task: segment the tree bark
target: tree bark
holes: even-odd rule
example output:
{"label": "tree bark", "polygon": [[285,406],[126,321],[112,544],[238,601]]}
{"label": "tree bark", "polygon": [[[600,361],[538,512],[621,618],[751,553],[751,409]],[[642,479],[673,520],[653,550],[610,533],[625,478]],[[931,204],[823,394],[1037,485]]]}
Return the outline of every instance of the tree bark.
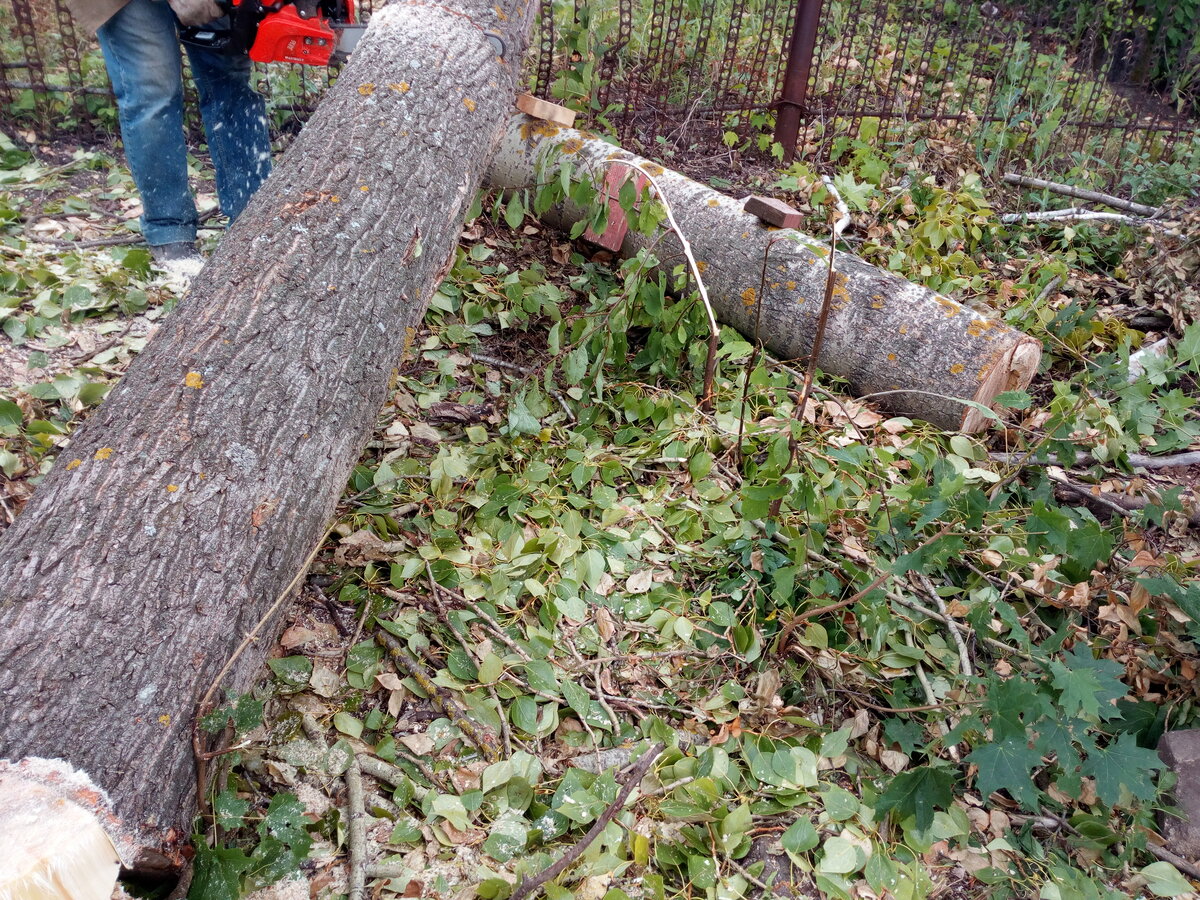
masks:
{"label": "tree bark", "polygon": [[[241,640],[261,620],[321,538],[386,396],[388,380],[454,252],[462,223],[511,108],[536,4],[530,0],[400,0],[378,12],[335,86],[162,328],[94,416],[81,427],[16,522],[0,537],[0,757],[65,759],[108,792],[120,827],[110,830],[125,863],[142,869],[179,866],[197,801],[190,736],[196,705]],[[225,680],[231,693],[250,685],[277,630],[272,620]],[[483,32],[501,34],[508,50],[502,60]]]}
{"label": "tree bark", "polygon": [[[836,255],[832,307],[817,363],[824,371],[845,378],[856,395],[877,395],[881,405],[897,413],[923,419],[944,428],[977,431],[987,418],[962,400],[990,406],[1001,391],[1027,387],[1036,371],[1042,348],[1038,341],[943,296],[839,251]],[[609,167],[624,160],[648,170],[662,186],[699,262],[717,317],[784,360],[810,356],[827,279],[828,243],[794,230],[771,228],[742,210],[741,202],[583,132],[519,116],[513,119],[487,176],[494,187],[519,191],[555,181],[566,164],[576,173],[590,172],[598,184]],[[628,231],[620,251],[626,257],[651,247],[668,272],[683,256],[679,240],[664,227],[650,236]],[[567,228],[590,214],[568,200],[549,212],[547,220]],[[766,288],[761,297],[763,258],[770,243]]]}

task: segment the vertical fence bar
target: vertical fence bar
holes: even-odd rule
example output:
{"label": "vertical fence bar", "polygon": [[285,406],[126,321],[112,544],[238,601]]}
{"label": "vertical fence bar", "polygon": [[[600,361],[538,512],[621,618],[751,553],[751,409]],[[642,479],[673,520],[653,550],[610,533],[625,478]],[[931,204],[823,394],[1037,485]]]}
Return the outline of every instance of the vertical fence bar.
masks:
{"label": "vertical fence bar", "polygon": [[784,164],[790,164],[794,159],[801,121],[806,112],[809,81],[815,53],[816,40],[822,13],[822,0],[798,0],[795,18],[788,46],[788,61],[780,97],[776,133],[776,140],[784,147]]}

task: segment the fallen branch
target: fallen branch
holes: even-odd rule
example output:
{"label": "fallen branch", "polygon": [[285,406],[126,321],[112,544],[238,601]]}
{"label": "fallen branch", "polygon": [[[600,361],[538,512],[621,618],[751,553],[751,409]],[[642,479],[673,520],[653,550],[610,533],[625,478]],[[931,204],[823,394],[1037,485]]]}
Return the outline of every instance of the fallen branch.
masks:
{"label": "fallen branch", "polygon": [[1004,224],[1067,224],[1075,222],[1111,222],[1158,229],[1168,235],[1178,237],[1181,233],[1171,224],[1154,219],[1117,213],[1093,211],[1081,208],[1068,208],[1060,210],[1048,210],[1007,214],[1001,216],[1000,221]]}
{"label": "fallen branch", "polygon": [[[516,372],[527,377],[539,377],[541,373],[533,369],[486,355],[473,352],[472,357],[475,361],[498,368]],[[555,391],[544,388],[559,404],[572,424],[578,421],[576,416],[561,394]]]}
{"label": "fallen branch", "polygon": [[406,671],[429,697],[431,703],[443,713],[459,730],[467,741],[477,748],[488,762],[499,762],[500,756],[493,736],[471,719],[462,708],[439,687],[424,668],[403,646],[392,634],[381,631],[376,636],[395,663]]}
{"label": "fallen branch", "polygon": [[1011,173],[1005,173],[1002,179],[1005,183],[1028,188],[1047,190],[1053,193],[1098,203],[1146,217],[1158,217],[1161,213],[1161,209],[1125,200],[1111,195],[1063,184]]}
{"label": "fallen branch", "polygon": [[1094,211],[1080,208],[1070,208],[1062,210],[1051,210],[1006,214],[999,217],[1002,224],[1068,224],[1078,222],[1109,222],[1154,228],[1172,236],[1179,236],[1180,232],[1174,228],[1173,224],[1154,219],[1118,213]]}
{"label": "fallen branch", "polygon": [[654,761],[666,747],[661,742],[654,745],[639,759],[622,781],[622,787],[616,798],[596,820],[586,834],[554,864],[531,880],[523,877],[512,894],[510,900],[525,900],[549,881],[556,878],[575,862],[604,830],[624,805],[629,795],[646,774]]}
{"label": "fallen branch", "polygon": [[[1094,490],[1090,486],[1078,484],[1061,475],[1051,471],[1049,475],[1050,480],[1068,492],[1082,499],[1087,505],[1101,507],[1121,517],[1126,518],[1155,505],[1162,506],[1160,500],[1117,493]],[[1188,522],[1195,526],[1200,526],[1200,510],[1192,512],[1185,512]]]}
{"label": "fallen branch", "polygon": [[347,839],[349,851],[349,885],[348,890],[349,900],[364,900],[365,886],[366,833],[364,794],[361,769],[356,757],[344,773],[347,787],[348,825]]}
{"label": "fallen branch", "polygon": [[937,591],[935,586],[925,573],[917,572],[917,576],[927,593],[934,601],[939,611],[946,619],[947,624],[959,652],[961,672],[965,677],[972,677],[974,674],[969,651],[957,622],[949,613],[946,603]]}
{"label": "fallen branch", "polygon": [[[1036,459],[1020,453],[993,452],[988,455],[992,460],[1010,465],[1035,466],[1057,465],[1066,467],[1085,464],[1108,464],[1107,462],[1095,459],[1090,453],[1082,452],[1076,460],[1068,461],[1050,453],[1043,459]],[[1200,465],[1200,451],[1187,451],[1176,454],[1156,456],[1138,454],[1128,454],[1127,459],[1130,467],[1149,470]]]}
{"label": "fallen branch", "polygon": [[1194,864],[1165,848],[1152,844],[1147,844],[1147,851],[1160,860],[1167,862],[1189,877],[1195,880],[1200,880],[1200,868]]}

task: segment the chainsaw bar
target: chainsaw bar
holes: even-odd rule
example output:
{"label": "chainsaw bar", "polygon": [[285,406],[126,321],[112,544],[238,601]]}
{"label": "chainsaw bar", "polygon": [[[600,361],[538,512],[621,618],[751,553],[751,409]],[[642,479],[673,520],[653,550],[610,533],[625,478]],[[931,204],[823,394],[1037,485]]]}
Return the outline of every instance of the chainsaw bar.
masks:
{"label": "chainsaw bar", "polygon": [[344,62],[357,45],[367,27],[363,24],[352,24],[332,23],[331,27],[337,35],[337,42],[334,53],[335,59],[340,62]]}

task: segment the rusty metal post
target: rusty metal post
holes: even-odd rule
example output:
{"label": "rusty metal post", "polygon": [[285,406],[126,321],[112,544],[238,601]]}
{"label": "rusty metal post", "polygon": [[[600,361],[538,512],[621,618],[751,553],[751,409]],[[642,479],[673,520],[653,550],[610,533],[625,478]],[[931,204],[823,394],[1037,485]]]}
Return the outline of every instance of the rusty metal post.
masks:
{"label": "rusty metal post", "polygon": [[777,103],[778,107],[776,139],[784,148],[784,163],[789,163],[794,159],[801,121],[806,109],[808,88],[823,5],[823,0],[798,0],[796,16],[789,43],[788,58],[781,97]]}

